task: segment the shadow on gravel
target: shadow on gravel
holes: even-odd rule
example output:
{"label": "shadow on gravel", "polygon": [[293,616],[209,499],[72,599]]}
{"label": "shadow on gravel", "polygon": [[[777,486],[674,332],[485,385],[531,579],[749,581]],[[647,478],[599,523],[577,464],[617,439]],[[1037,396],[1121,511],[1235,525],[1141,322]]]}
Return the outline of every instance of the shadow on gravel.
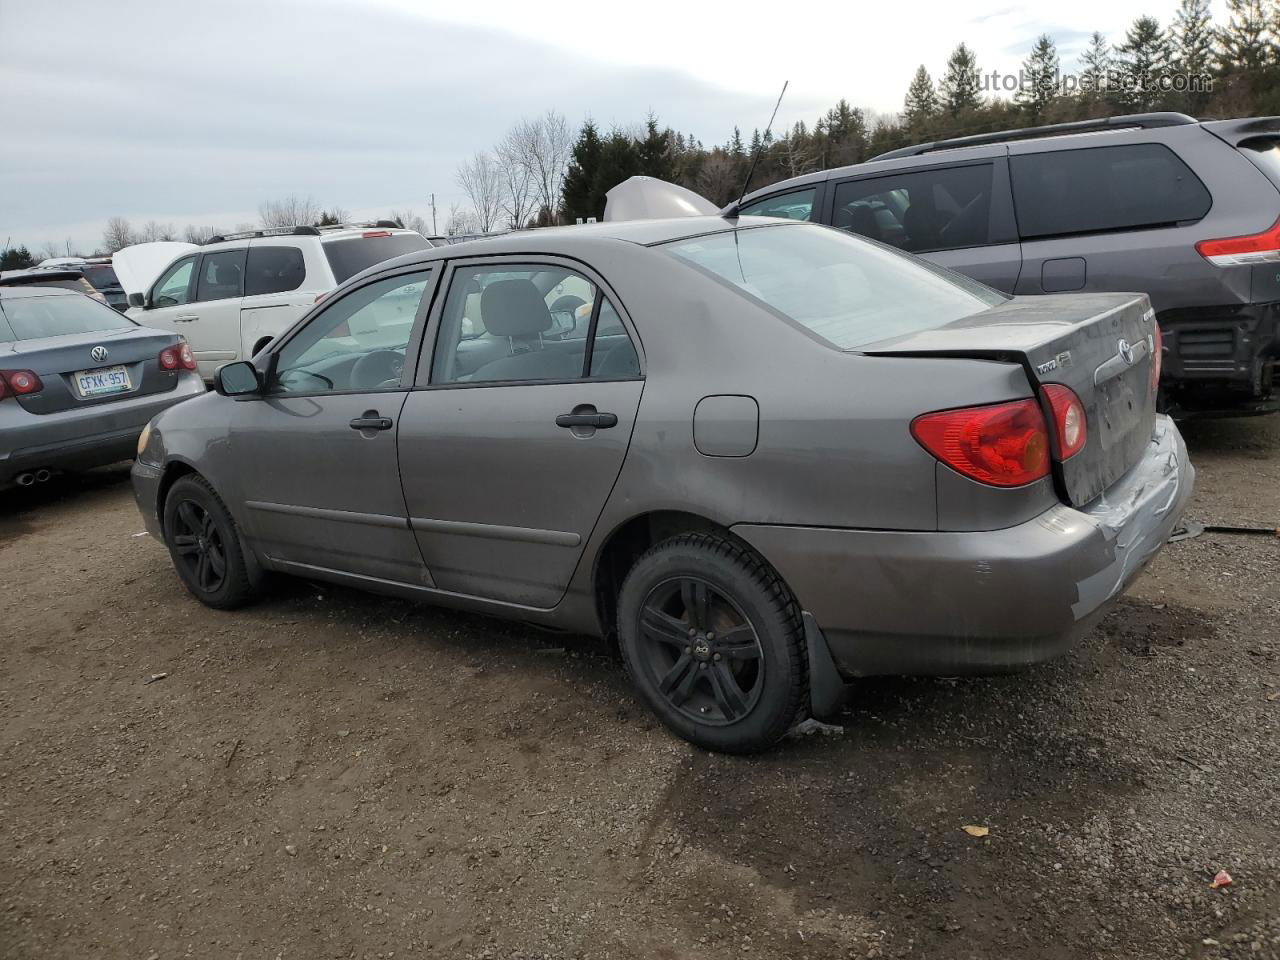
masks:
{"label": "shadow on gravel", "polygon": [[26,487],[13,487],[0,492],[0,544],[17,539],[33,531],[28,515],[42,508],[73,502],[79,498],[99,492],[116,489],[129,482],[131,463],[126,462],[79,473],[59,474],[44,483]]}
{"label": "shadow on gravel", "polygon": [[1178,425],[1192,457],[1209,454],[1246,457],[1252,459],[1268,459],[1280,449],[1280,415],[1273,414],[1257,417],[1212,419],[1181,421]]}

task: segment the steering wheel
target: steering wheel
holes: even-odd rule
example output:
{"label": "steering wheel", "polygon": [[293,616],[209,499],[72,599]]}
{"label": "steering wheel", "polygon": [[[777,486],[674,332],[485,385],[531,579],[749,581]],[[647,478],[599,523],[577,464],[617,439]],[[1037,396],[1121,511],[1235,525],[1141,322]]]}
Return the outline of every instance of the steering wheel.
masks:
{"label": "steering wheel", "polygon": [[350,379],[353,388],[372,387],[382,388],[399,385],[404,367],[404,353],[396,350],[375,350],[366,354],[356,361],[351,370]]}

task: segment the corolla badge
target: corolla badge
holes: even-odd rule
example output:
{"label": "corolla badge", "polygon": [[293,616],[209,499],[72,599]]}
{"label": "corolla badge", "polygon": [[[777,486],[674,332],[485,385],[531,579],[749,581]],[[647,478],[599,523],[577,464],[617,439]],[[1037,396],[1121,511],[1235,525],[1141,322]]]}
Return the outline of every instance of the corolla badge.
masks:
{"label": "corolla badge", "polygon": [[1135,361],[1135,357],[1132,345],[1125,339],[1121,339],[1118,343],[1118,353],[1121,358],[1128,365],[1132,365]]}
{"label": "corolla badge", "polygon": [[99,345],[91,348],[90,355],[92,360],[99,363],[106,361],[108,357],[108,352],[105,346]]}

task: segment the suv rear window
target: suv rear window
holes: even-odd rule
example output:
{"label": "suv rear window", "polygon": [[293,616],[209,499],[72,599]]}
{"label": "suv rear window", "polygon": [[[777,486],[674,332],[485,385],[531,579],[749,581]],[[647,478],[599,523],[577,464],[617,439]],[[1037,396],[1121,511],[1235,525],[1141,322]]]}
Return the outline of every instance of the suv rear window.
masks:
{"label": "suv rear window", "polygon": [[137,325],[120,313],[89,297],[77,294],[59,295],[54,294],[28,297],[6,297],[0,300],[0,342],[7,342],[124,329]]}
{"label": "suv rear window", "polygon": [[341,283],[370,266],[401,255],[430,248],[430,244],[421,236],[413,233],[389,234],[374,230],[371,234],[329,241],[322,244],[337,283]]}
{"label": "suv rear window", "polygon": [[842,350],[855,349],[877,341],[943,325],[1002,303],[1007,298],[990,288],[926,262],[833,229],[805,224],[760,228],[746,228],[671,242],[665,248],[676,258],[706,274],[786,320],[799,325]]}
{"label": "suv rear window", "polygon": [[112,267],[107,264],[86,264],[81,268],[83,276],[98,290],[117,290],[121,288],[119,281]]}
{"label": "suv rear window", "polygon": [[1171,225],[1201,219],[1211,207],[1211,196],[1198,178],[1174,152],[1160,144],[1134,144],[1010,156],[1011,178],[1020,236],[1025,239]]}

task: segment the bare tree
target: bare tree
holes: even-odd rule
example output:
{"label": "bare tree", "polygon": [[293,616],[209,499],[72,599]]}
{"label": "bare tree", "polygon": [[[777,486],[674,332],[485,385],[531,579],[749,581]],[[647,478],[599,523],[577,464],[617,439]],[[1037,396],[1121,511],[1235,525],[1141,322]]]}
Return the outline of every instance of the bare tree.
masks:
{"label": "bare tree", "polygon": [[223,233],[221,228],[214,226],[201,226],[189,224],[184,227],[183,234],[183,238],[187,243],[200,244],[205,242],[214,236]]}
{"label": "bare tree", "polygon": [[38,263],[47,259],[57,258],[63,256],[60,252],[58,244],[52,241],[47,241],[34,252]]}
{"label": "bare tree", "polygon": [[479,152],[470,160],[460,165],[457,175],[458,183],[472,203],[479,232],[489,233],[496,224],[503,207],[504,182],[502,172],[498,164],[486,153]]}
{"label": "bare tree", "polygon": [[462,205],[455,202],[450,207],[445,226],[445,236],[452,236],[467,235],[482,232],[479,227],[478,220],[473,211],[464,209]]}
{"label": "bare tree", "polygon": [[134,243],[134,236],[128,220],[119,216],[112,216],[107,222],[102,242],[107,253],[113,254],[117,251]]}
{"label": "bare tree", "polygon": [[717,149],[707,156],[697,176],[698,192],[710,199],[714,203],[723,204],[734,198],[733,192],[738,184],[737,168],[733,160],[721,150]]}
{"label": "bare tree", "polygon": [[389,213],[388,218],[401,224],[404,228],[412,230],[426,236],[430,232],[427,223],[424,218],[418,215],[411,209],[393,210]]}
{"label": "bare tree", "polygon": [[136,242],[172,241],[177,237],[173,224],[162,224],[150,219],[141,229],[135,239]]}
{"label": "bare tree", "polygon": [[535,213],[544,209],[553,219],[559,206],[562,187],[572,150],[574,137],[565,116],[552,109],[540,118],[522,120],[511,129],[498,150],[500,158],[504,152],[522,165],[532,185]]}
{"label": "bare tree", "polygon": [[291,194],[278,200],[259,203],[258,213],[263,227],[281,227],[313,224],[320,218],[322,211],[318,203],[310,195],[302,196]]}

